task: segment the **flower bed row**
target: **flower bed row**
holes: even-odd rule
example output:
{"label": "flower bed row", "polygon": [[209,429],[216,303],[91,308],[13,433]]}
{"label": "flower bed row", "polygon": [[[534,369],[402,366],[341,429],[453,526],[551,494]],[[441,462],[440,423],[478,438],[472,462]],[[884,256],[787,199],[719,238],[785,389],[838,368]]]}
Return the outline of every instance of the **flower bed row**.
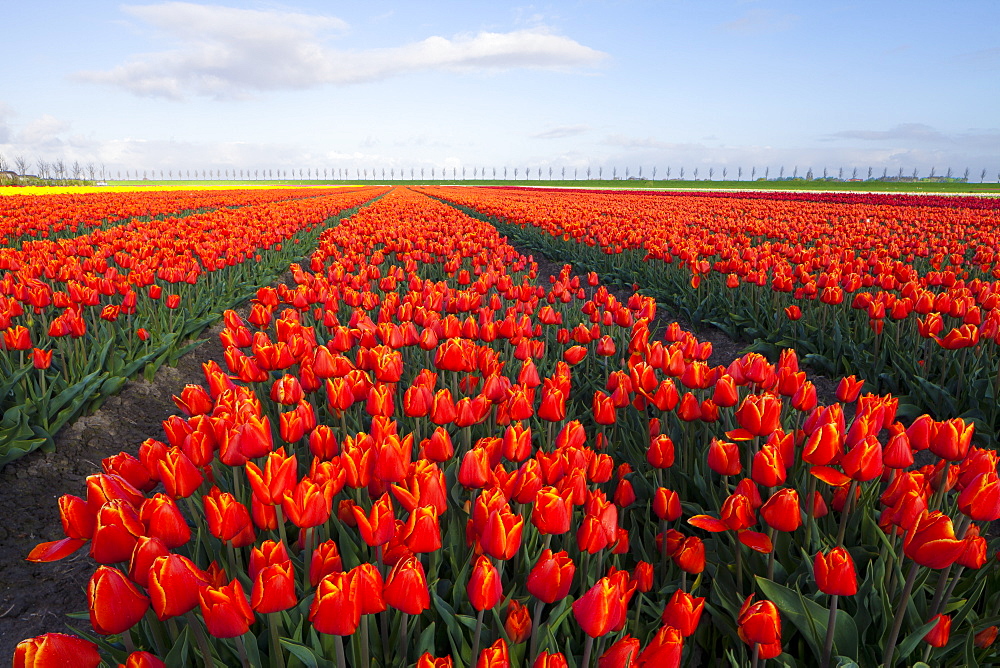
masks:
{"label": "flower bed row", "polygon": [[385,190],[359,189],[311,199],[266,203],[235,209],[227,208],[189,216],[130,222],[66,239],[30,242],[19,249],[0,249],[0,379],[0,466],[40,446],[51,444],[51,435],[90,404],[116,392],[127,379],[151,363],[150,370],[185,351],[185,339],[219,318],[223,309],[251,296],[256,287],[273,279],[319,235],[323,224],[345,210],[351,210]]}
{"label": "flower bed row", "polygon": [[706,365],[712,347],[672,324],[660,337],[649,330],[656,303],[638,293],[617,299],[591,275],[584,281],[565,270],[538,286],[536,265],[515,252],[490,225],[410,191],[396,190],[324,234],[306,266],[292,265],[295,288],[260,289],[246,318],[226,313],[226,368],[206,364],[206,386],[187,386],[175,400],[183,413],[164,422],[166,437],[104,461],[104,471],[88,478],[86,496],[59,499],[66,538],[37,546],[30,559],[54,561],[86,546],[98,566],[88,588],[92,637],[47,634],[20,644],[14,666],[41,665],[72,652],[78,664],[298,666],[598,666],[757,665],[773,659],[782,665],[894,665],[921,657],[938,665],[992,662],[1000,593],[983,527],[1000,516],[997,453],[972,445],[973,427],[962,420],[898,422],[894,397],[865,394],[854,377],[841,382],[838,404],[821,405],[791,350],[774,363],[751,353],[723,368]]}
{"label": "flower bed row", "polygon": [[644,292],[684,313],[694,323],[712,323],[733,334],[759,340],[758,350],[773,357],[781,348],[794,347],[813,366],[831,375],[855,374],[867,378],[873,390],[897,395],[902,402],[901,414],[911,419],[926,411],[939,418],[959,415],[976,423],[986,443],[995,444],[1000,424],[1000,279],[1000,202],[992,199],[919,197],[906,205],[908,198],[837,197],[803,202],[803,195],[756,197],[624,193],[536,192],[524,189],[431,189],[425,191],[486,215],[507,234],[553,258],[570,260],[611,280],[642,286]]}
{"label": "flower bed row", "polygon": [[251,191],[244,189],[222,190],[147,190],[135,192],[92,192],[43,195],[24,195],[0,193],[0,246],[10,248],[35,239],[55,239],[72,237],[91,228],[122,223],[132,218],[140,218],[145,222],[154,217],[227,207],[257,205],[334,193],[336,189],[311,189],[262,189]]}

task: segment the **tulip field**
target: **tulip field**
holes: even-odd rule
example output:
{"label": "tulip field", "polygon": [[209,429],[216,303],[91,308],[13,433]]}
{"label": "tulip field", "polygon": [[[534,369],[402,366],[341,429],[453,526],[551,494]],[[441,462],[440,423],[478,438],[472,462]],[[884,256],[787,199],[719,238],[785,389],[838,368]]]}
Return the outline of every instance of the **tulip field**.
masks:
{"label": "tulip field", "polygon": [[[46,536],[24,557],[45,569],[78,557],[92,563],[84,614],[16,646],[13,666],[265,666],[273,668],[407,667],[948,666],[996,665],[1000,599],[995,522],[1000,516],[997,440],[1000,430],[1000,201],[980,198],[788,193],[674,193],[428,186],[405,188],[374,186],[0,196],[0,327],[3,331],[0,464],[16,466],[54,445],[53,434],[137,377],[198,351],[191,339],[220,318],[224,360],[203,363],[204,382],[176,388],[177,413],[57,499],[63,535]],[[744,337],[750,347],[729,364],[711,365],[712,345],[672,321],[678,317]],[[836,396],[817,393],[816,370],[836,379]],[[566,264],[550,276],[538,266],[542,257]]]}

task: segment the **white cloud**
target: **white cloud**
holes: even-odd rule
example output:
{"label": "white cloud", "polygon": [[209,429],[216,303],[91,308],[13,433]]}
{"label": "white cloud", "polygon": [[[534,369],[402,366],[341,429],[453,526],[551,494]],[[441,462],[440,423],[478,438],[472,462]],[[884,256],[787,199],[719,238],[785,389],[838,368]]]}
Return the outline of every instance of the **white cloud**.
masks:
{"label": "white cloud", "polygon": [[587,132],[591,129],[588,125],[570,125],[554,127],[548,130],[532,135],[531,138],[540,139],[558,139],[578,136]]}
{"label": "white cloud", "polygon": [[17,136],[17,142],[32,145],[59,144],[63,142],[60,137],[68,131],[70,127],[69,123],[47,114],[28,123]]}
{"label": "white cloud", "polygon": [[126,12],[159,31],[176,46],[168,50],[139,54],[111,70],[78,72],[77,79],[120,87],[137,95],[178,99],[191,95],[231,98],[269,90],[304,89],[329,84],[342,85],[377,80],[409,72],[440,69],[460,71],[521,68],[563,69],[596,64],[607,55],[541,27],[505,32],[482,32],[451,37],[431,36],[421,41],[394,47],[353,51],[333,49],[327,43],[328,32],[343,32],[348,26],[338,18],[267,10],[249,10],[181,2],[170,2],[154,5],[125,7]]}

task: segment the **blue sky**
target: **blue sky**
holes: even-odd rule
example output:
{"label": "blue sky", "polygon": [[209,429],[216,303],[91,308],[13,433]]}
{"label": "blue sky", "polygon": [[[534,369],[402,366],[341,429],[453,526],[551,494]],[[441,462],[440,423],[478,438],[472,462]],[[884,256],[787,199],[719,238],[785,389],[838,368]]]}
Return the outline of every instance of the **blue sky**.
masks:
{"label": "blue sky", "polygon": [[3,7],[5,63],[0,68],[0,153],[9,164],[16,158],[102,166],[110,173],[230,169],[395,170],[466,169],[554,173],[650,173],[692,176],[755,174],[829,173],[921,171],[971,170],[970,180],[998,180],[1000,157],[1000,3],[990,0],[960,2],[888,1],[847,2],[572,0],[523,4],[471,0],[335,2],[304,0],[247,3],[58,1],[8,2]]}

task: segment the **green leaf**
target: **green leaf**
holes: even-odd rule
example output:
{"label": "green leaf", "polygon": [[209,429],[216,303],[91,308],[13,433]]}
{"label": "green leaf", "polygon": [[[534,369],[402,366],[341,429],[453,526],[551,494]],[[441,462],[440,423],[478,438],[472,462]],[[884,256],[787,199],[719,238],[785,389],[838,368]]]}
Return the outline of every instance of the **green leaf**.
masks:
{"label": "green leaf", "polygon": [[900,659],[904,659],[910,655],[913,651],[923,640],[926,635],[937,623],[937,619],[933,619],[919,627],[905,638],[902,642],[897,644],[897,649]]}
{"label": "green leaf", "polygon": [[297,658],[310,668],[319,668],[319,663],[312,649],[300,644],[282,638],[279,643]]}
{"label": "green leaf", "polygon": [[[777,584],[760,576],[756,576],[756,580],[761,590],[799,630],[807,640],[817,656],[821,656],[823,644],[825,640],[829,610],[804,597],[798,592]],[[834,639],[836,651],[840,654],[856,660],[858,655],[858,631],[853,619],[849,614],[842,610],[838,610]]]}
{"label": "green leaf", "polygon": [[188,665],[188,655],[190,643],[190,626],[185,626],[180,633],[164,660],[168,666],[184,666]]}

